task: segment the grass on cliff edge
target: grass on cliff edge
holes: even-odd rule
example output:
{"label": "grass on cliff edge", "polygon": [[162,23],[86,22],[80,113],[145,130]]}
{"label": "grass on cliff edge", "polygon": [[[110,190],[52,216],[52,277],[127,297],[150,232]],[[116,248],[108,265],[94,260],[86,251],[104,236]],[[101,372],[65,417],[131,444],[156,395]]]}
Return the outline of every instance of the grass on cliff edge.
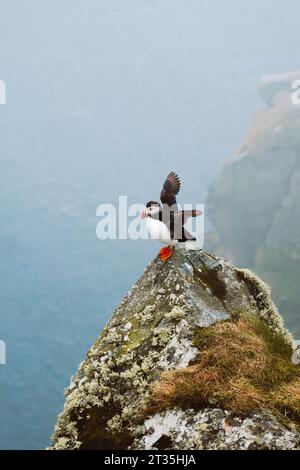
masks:
{"label": "grass on cliff edge", "polygon": [[292,349],[281,335],[273,333],[263,321],[252,315],[243,314],[237,322],[222,322],[207,328],[197,328],[194,333],[194,344],[199,350],[199,354],[193,364],[185,368],[166,372],[162,374],[161,379],[152,385],[151,394],[151,399],[148,412],[157,412],[176,406],[184,408],[220,407],[238,414],[244,414],[261,409],[269,410],[286,423],[293,421],[300,422],[300,367],[291,363]]}

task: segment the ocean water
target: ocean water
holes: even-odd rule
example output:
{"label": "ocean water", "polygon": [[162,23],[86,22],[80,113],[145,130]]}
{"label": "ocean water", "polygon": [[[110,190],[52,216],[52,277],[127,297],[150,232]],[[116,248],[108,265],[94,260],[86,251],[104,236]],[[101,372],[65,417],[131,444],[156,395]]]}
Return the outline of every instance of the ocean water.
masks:
{"label": "ocean water", "polygon": [[295,69],[298,34],[299,3],[295,0],[242,2],[238,1],[130,0],[72,0],[18,1],[0,0],[0,79],[5,81],[8,101],[0,107],[0,339],[6,342],[7,365],[0,365],[0,449],[39,449],[48,445],[57,415],[64,403],[63,392],[78,365],[117,305],[160,247],[156,242],[121,240],[101,241],[96,238],[96,208],[101,202],[117,203],[119,195],[127,195],[129,202],[143,202],[158,198],[163,179],[170,170],[176,170],[182,179],[181,202],[203,203],[209,184],[218,173],[222,161],[236,149],[254,112],[262,105],[254,87],[262,75]]}

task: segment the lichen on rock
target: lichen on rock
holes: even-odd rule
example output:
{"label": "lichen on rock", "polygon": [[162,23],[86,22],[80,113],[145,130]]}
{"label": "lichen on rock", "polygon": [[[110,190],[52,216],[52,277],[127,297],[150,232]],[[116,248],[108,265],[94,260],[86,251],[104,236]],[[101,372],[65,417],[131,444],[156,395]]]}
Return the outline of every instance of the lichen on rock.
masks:
{"label": "lichen on rock", "polygon": [[[74,376],[66,392],[66,400],[63,412],[59,416],[55,427],[51,449],[112,449],[143,448],[238,448],[241,434],[259,419],[262,430],[264,422],[274,439],[263,439],[257,448],[265,446],[269,448],[295,447],[298,434],[277,421],[275,417],[264,419],[266,411],[258,409],[255,416],[235,416],[234,410],[219,409],[214,400],[203,406],[200,399],[197,407],[189,408],[173,406],[165,410],[151,412],[153,386],[163,380],[163,375],[188,368],[194,364],[201,353],[201,347],[195,341],[195,331],[207,331],[224,322],[236,323],[243,312],[260,320],[272,334],[280,335],[287,346],[292,349],[292,342],[272,301],[267,287],[251,273],[237,269],[228,261],[201,251],[187,251],[183,248],[177,248],[168,262],[162,263],[158,257],[151,263],[117,309]],[[224,419],[236,419],[236,433],[224,432]],[[254,439],[261,438],[248,430],[249,440],[240,444],[240,448],[255,448]],[[208,438],[207,428],[217,426],[220,439],[213,440]],[[156,441],[149,435],[151,425],[155,436],[159,436],[161,426],[169,428]],[[182,424],[174,430],[173,422]],[[218,416],[209,422],[207,416]]]}
{"label": "lichen on rock", "polygon": [[175,409],[156,414],[145,421],[143,425],[137,429],[137,435],[131,447],[140,450],[179,449],[201,450],[205,449],[214,450],[254,450],[269,449],[286,450],[298,448],[299,444],[299,435],[283,428],[273,416],[261,412],[255,414],[249,418],[232,417],[228,411],[216,408],[205,408],[200,411]]}

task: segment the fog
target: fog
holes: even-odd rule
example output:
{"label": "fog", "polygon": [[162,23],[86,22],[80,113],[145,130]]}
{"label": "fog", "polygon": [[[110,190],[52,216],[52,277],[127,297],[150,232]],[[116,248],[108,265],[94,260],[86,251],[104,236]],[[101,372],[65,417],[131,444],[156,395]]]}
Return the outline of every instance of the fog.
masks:
{"label": "fog", "polygon": [[[182,187],[178,200],[182,203],[204,203],[222,170],[222,163],[240,147],[254,114],[266,105],[255,87],[263,75],[289,71],[296,69],[300,6],[298,1],[261,1],[143,0],[72,0],[16,1],[0,0],[0,79],[6,87],[6,104],[0,104],[0,185],[1,191],[0,270],[0,338],[6,345],[6,365],[0,365],[0,448],[38,449],[48,445],[57,415],[64,403],[63,391],[84,355],[124,295],[160,248],[158,242],[142,240],[99,240],[96,236],[96,207],[103,202],[116,204],[120,195],[127,195],[130,204],[158,200],[164,178],[172,169],[180,175]],[[236,253],[208,237],[208,248],[242,260]],[[212,238],[215,227],[206,207],[205,225]],[[281,172],[273,187],[281,187]],[[245,171],[245,186],[252,184]]]}

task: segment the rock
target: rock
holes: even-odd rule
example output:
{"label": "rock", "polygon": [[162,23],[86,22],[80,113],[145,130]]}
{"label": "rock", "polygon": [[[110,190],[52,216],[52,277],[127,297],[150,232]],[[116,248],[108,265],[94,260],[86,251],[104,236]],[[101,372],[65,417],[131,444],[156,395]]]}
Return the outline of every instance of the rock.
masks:
{"label": "rock", "polygon": [[[234,410],[235,404],[229,400],[229,410],[222,406],[225,402],[218,398],[213,385],[206,402],[197,387],[199,382],[191,369],[197,367],[198,361],[210,351],[207,341],[219,327],[235,331],[240,322],[241,315],[247,315],[263,324],[263,334],[274,348],[275,340],[280,342],[280,347],[291,353],[293,341],[271,299],[268,287],[249,271],[236,268],[228,261],[201,251],[187,251],[182,248],[177,248],[167,263],[162,263],[158,257],[152,262],[115,312],[99,338],[89,351],[66,391],[66,400],[63,412],[59,415],[53,436],[53,449],[203,449],[298,448],[300,437],[297,423],[281,421],[262,406],[242,413]],[[189,374],[186,383],[190,390],[194,387],[192,399],[187,392],[182,402],[157,407],[154,386],[159,387],[175,373]],[[253,354],[261,347],[264,352],[267,343],[257,342],[254,332],[249,330],[241,340],[242,351],[238,353],[238,362],[243,363],[243,353],[251,368]],[[244,346],[249,338],[256,349],[250,353]],[[235,357],[236,338],[232,345],[228,341],[228,349],[233,348],[228,357]],[[288,369],[289,378],[298,373],[298,369]],[[226,400],[231,389],[230,382],[226,383]],[[283,407],[279,392],[276,407]],[[298,381],[294,378],[293,387],[298,390]],[[236,363],[226,373],[236,370]],[[232,380],[232,391],[238,382]],[[295,404],[284,405],[294,410]],[[284,369],[281,356],[280,368]]]}
{"label": "rock", "polygon": [[228,425],[226,420],[230,414],[226,411],[214,408],[197,411],[191,409],[185,410],[169,410],[160,414],[156,414],[152,417],[147,419],[141,428],[137,430],[137,436],[131,448],[140,450],[163,449],[179,449],[200,450],[204,449],[217,450],[240,450],[269,449],[288,450],[297,448],[299,444],[299,434],[284,429],[274,417],[263,412],[254,414],[251,418],[242,419],[236,416]]}
{"label": "rock", "polygon": [[299,242],[300,218],[300,106],[292,103],[292,82],[300,79],[300,71],[283,74],[263,77],[258,87],[259,93],[268,106],[257,112],[250,127],[238,151],[224,163],[221,173],[210,187],[206,205],[206,212],[215,229],[214,242],[207,245],[207,249],[212,249],[222,256],[229,257],[233,262],[243,266],[247,266],[254,270],[271,286],[274,293],[274,300],[284,314],[288,325],[297,337],[300,332],[298,317],[300,306],[298,291],[300,271],[300,246]]}
{"label": "rock", "polygon": [[258,90],[261,97],[265,103],[269,106],[273,104],[277,98],[284,94],[288,94],[290,96],[293,89],[292,86],[294,81],[300,80],[300,70],[290,72],[272,75],[263,76],[261,80],[258,85]]}

